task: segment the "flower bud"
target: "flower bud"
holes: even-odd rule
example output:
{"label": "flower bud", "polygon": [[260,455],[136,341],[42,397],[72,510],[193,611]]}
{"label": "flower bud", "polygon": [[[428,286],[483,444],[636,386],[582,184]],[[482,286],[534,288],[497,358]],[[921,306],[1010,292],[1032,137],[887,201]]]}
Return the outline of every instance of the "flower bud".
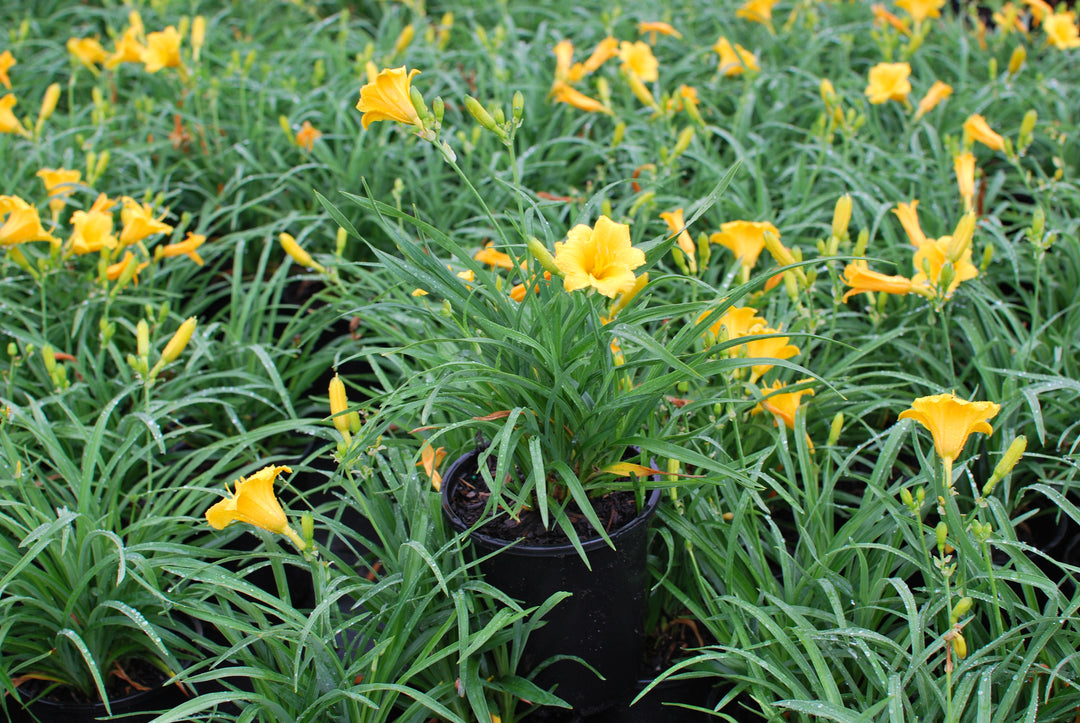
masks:
{"label": "flower bud", "polygon": [[432,110],[437,124],[441,125],[444,117],[445,109],[445,103],[441,96],[437,96],[433,101],[432,106]]}
{"label": "flower bud", "polygon": [[622,141],[625,133],[626,125],[624,121],[619,121],[616,125],[613,134],[611,144],[613,148],[618,146]]}
{"label": "flower bud", "polygon": [[857,238],[853,254],[856,256],[865,256],[867,245],[868,247],[869,235],[868,230],[864,228],[860,232]]}
{"label": "flower bud", "polygon": [[415,35],[415,27],[410,23],[405,26],[401,31],[398,36],[391,52],[391,57],[395,57],[404,51],[411,43]]}
{"label": "flower bud", "polygon": [[348,404],[345,385],[336,373],[329,383],[329,403],[334,425],[337,430],[345,439],[346,443],[350,442],[350,428],[348,416],[346,412]]}
{"label": "flower bud", "polygon": [[516,124],[520,124],[523,118],[524,110],[524,94],[519,90],[513,94],[512,101],[512,116]]}
{"label": "flower bud", "polygon": [[1011,54],[1008,66],[1008,75],[1010,78],[1018,73],[1026,59],[1026,50],[1023,45],[1017,45]]}
{"label": "flower bud", "polygon": [[56,368],[56,364],[55,353],[51,345],[46,344],[42,347],[41,352],[44,364],[46,370],[51,376],[54,375]]}
{"label": "flower bud", "polygon": [[137,324],[136,328],[137,334],[137,353],[138,357],[145,359],[149,356],[150,341],[149,336],[149,328],[145,319],[140,319]]}
{"label": "flower bud", "polygon": [[61,94],[61,87],[59,83],[50,84],[44,94],[35,130],[40,130],[42,125],[54,112]]}
{"label": "flower bud", "polygon": [[835,446],[843,429],[844,421],[844,414],[839,412],[833,417],[830,427],[830,431],[827,442],[827,446]]}
{"label": "flower bud", "polygon": [[948,532],[948,525],[943,521],[939,521],[935,529],[935,534],[937,547],[940,553],[944,554]]}
{"label": "flower bud", "polygon": [[991,477],[984,486],[982,490],[983,497],[990,496],[998,482],[1010,473],[1025,452],[1027,441],[1025,436],[1019,435],[1010,445],[1001,459],[995,467]]}
{"label": "flower bud", "polygon": [[953,649],[958,658],[962,659],[967,656],[967,645],[962,633],[957,632],[951,641]]}
{"label": "flower bud", "polygon": [[191,33],[192,59],[196,64],[199,60],[202,48],[204,44],[206,31],[206,21],[205,17],[201,15],[197,15],[193,20],[191,27]]}
{"label": "flower bud", "polygon": [[955,624],[965,615],[970,611],[973,606],[973,599],[970,597],[963,597],[955,604],[951,613],[950,618],[951,624]]}
{"label": "flower bud", "polygon": [[545,270],[561,278],[563,273],[556,264],[553,256],[539,239],[531,236],[527,243],[527,247],[529,251]]}
{"label": "flower bud", "polygon": [[159,364],[164,365],[172,362],[181,354],[188,344],[197,324],[196,317],[188,317],[181,325],[177,331],[169,341],[162,353]]}
{"label": "flower bud", "polygon": [[687,126],[680,132],[670,158],[675,159],[687,150],[695,135],[695,130],[693,126]]}
{"label": "flower bud", "polygon": [[832,236],[837,239],[841,239],[846,235],[852,211],[852,200],[850,194],[844,194],[837,202],[834,211],[832,222]]}
{"label": "flower bud", "polygon": [[304,267],[310,268],[323,274],[326,271],[324,267],[314,261],[308,252],[298,245],[294,237],[287,233],[283,232],[279,236],[279,241],[282,247],[289,256],[298,264]]}
{"label": "flower bud", "polygon": [[496,121],[488,111],[476,99],[469,95],[465,95],[464,99],[464,103],[467,109],[472,116],[481,126],[490,131],[496,131],[497,127]]}
{"label": "flower bud", "polygon": [[1018,135],[1018,143],[1017,141],[1018,150],[1023,151],[1030,145],[1033,139],[1033,134],[1038,118],[1037,112],[1033,109],[1027,111],[1021,123]]}

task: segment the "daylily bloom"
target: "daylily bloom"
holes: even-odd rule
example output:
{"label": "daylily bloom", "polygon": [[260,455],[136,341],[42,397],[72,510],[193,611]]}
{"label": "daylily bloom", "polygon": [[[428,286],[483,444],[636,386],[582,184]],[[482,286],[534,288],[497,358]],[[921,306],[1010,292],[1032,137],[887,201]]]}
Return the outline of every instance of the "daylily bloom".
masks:
{"label": "daylily bloom", "polygon": [[0,98],[0,133],[12,133],[25,134],[26,132],[19,120],[14,114],[12,108],[17,104],[17,100],[14,94],[9,93]]}
{"label": "daylily bloom", "polygon": [[186,237],[183,241],[163,246],[156,247],[154,257],[156,261],[161,259],[186,255],[200,267],[205,263],[196,250],[206,241],[206,235],[196,234],[189,231]]}
{"label": "daylily bloom", "polygon": [[736,10],[736,17],[745,19],[752,22],[756,22],[767,25],[771,27],[772,8],[777,4],[779,0],[748,0],[741,7]]}
{"label": "daylily bloom", "polygon": [[[708,332],[714,339],[719,339],[723,328],[727,331],[724,339],[728,340],[757,333],[768,326],[766,319],[757,315],[757,310],[751,307],[730,307],[719,318],[710,325]],[[735,356],[737,352],[737,346],[733,346],[728,349],[729,356]],[[699,316],[698,321],[708,316],[708,311]]]}
{"label": "daylily bloom", "polygon": [[949,299],[961,282],[975,278],[978,274],[978,270],[971,261],[972,253],[970,246],[954,260],[950,261],[955,244],[953,236],[944,236],[936,240],[929,240],[916,251],[913,258],[913,264],[916,272],[910,281],[917,286],[938,286],[942,270],[947,262],[951,263],[953,268],[953,277],[947,289],[944,290],[944,298]]}
{"label": "daylily bloom", "polygon": [[172,226],[163,222],[164,213],[157,219],[153,218],[153,208],[148,204],[142,204],[129,197],[123,197],[121,215],[122,230],[119,239],[120,245],[125,246],[137,243],[152,235],[162,233],[170,233],[174,230]]}
{"label": "daylily bloom", "polygon": [[494,248],[493,244],[489,242],[485,247],[476,253],[473,258],[481,263],[485,263],[494,267],[510,270],[514,269],[513,260],[509,255]]}
{"label": "daylily bloom", "polygon": [[1053,6],[1043,0],[1023,0],[1024,4],[1028,6],[1032,13],[1033,21],[1037,24],[1041,23],[1044,19],[1054,14],[1055,11]]}
{"label": "daylily bloom", "polygon": [[80,38],[68,38],[66,46],[71,56],[82,65],[97,72],[97,65],[102,63],[110,56],[96,37]]}
{"label": "daylily bloom", "polygon": [[431,481],[432,486],[436,491],[440,491],[441,487],[442,477],[438,469],[446,457],[447,452],[442,446],[434,449],[426,441],[421,449],[421,460],[416,466],[422,466],[425,472]]}
{"label": "daylily bloom", "polygon": [[938,456],[949,465],[960,455],[970,434],[976,432],[989,435],[993,433],[993,429],[988,420],[994,417],[1000,409],[1000,405],[992,402],[973,402],[962,399],[951,393],[921,397],[913,401],[912,408],[899,413],[899,419],[913,419],[921,424],[931,432]]}
{"label": "daylily bloom", "polygon": [[556,65],[554,77],[555,84],[561,81],[566,82],[575,82],[581,78],[584,74],[583,67],[579,65],[576,73],[572,69],[572,63],[574,51],[574,45],[570,40],[564,39],[557,43],[552,50],[556,57]]}
{"label": "daylily bloom", "polygon": [[176,28],[170,24],[163,31],[148,33],[146,45],[141,58],[147,72],[155,73],[164,68],[181,66],[180,48],[181,38]]}
{"label": "daylily bloom", "polygon": [[[523,283],[518,283],[513,286],[509,294],[510,298],[517,303],[521,303],[525,298],[527,291],[527,286]],[[543,271],[543,278],[545,282],[550,281],[552,274],[548,271]],[[540,289],[539,282],[533,286],[534,293],[539,293]],[[642,277],[647,277],[647,274],[643,274]]]}
{"label": "daylily bloom", "polygon": [[297,146],[309,152],[313,149],[315,141],[322,136],[322,132],[313,127],[310,121],[305,120],[296,135],[294,141]]}
{"label": "daylily bloom", "polygon": [[1080,47],[1080,32],[1077,27],[1076,13],[1072,10],[1050,14],[1043,19],[1043,28],[1046,33],[1048,44],[1063,50]]}
{"label": "daylily bloom", "polygon": [[905,35],[911,36],[911,32],[906,21],[901,19],[886,9],[884,5],[880,3],[875,3],[871,5],[871,10],[874,16],[876,26],[887,24]]}
{"label": "daylily bloom", "polygon": [[112,69],[125,62],[143,62],[143,55],[146,49],[139,40],[141,29],[133,26],[126,29],[123,35],[115,44],[114,52],[104,62],[105,68]]}
{"label": "daylily bloom", "polygon": [[847,301],[850,296],[861,293],[870,292],[882,292],[897,295],[905,295],[915,290],[912,280],[902,276],[896,275],[891,276],[872,271],[860,262],[849,263],[845,268],[843,280],[845,284],[851,287],[842,297],[842,301]]}
{"label": "daylily bloom", "polygon": [[645,253],[631,245],[629,226],[615,222],[603,215],[598,218],[594,228],[584,224],[575,225],[568,233],[566,242],[556,242],[555,247],[555,264],[564,275],[564,288],[568,292],[591,287],[610,299],[634,287],[636,280],[633,270],[645,263]]}
{"label": "daylily bloom", "polygon": [[12,87],[8,72],[9,69],[18,63],[9,49],[0,54],[0,83],[6,88],[10,90]]}
{"label": "daylily bloom", "polygon": [[911,17],[917,26],[927,18],[936,18],[940,17],[940,10],[945,4],[945,0],[897,0],[896,5],[905,10]]}
{"label": "daylily bloom", "polygon": [[1027,29],[1020,17],[1020,8],[1016,6],[1013,2],[1005,2],[1001,7],[1000,11],[994,11],[992,14],[992,19],[995,25],[1004,36],[1014,30],[1027,34]]}
{"label": "daylily bloom", "polygon": [[[814,390],[810,388],[789,392],[779,391],[789,386],[777,380],[773,385],[762,390],[768,395],[756,406],[751,410],[751,414],[757,414],[763,411],[769,412],[784,423],[787,428],[794,429],[796,412],[801,405],[801,397],[808,395],[814,395]],[[804,379],[797,382],[800,384],[811,381],[810,379]]]}
{"label": "daylily bloom", "polygon": [[422,129],[423,123],[411,100],[410,94],[412,77],[421,72],[416,69],[406,72],[406,66],[393,69],[382,69],[373,81],[362,86],[360,99],[355,107],[364,114],[360,120],[365,131],[373,121],[392,120]]}
{"label": "daylily bloom", "polygon": [[864,92],[871,104],[881,104],[891,100],[905,102],[911,90],[909,78],[911,71],[910,65],[906,62],[894,63],[883,63],[876,64],[869,72],[869,83]]}
{"label": "daylily bloom", "polygon": [[697,274],[697,248],[685,226],[684,213],[681,207],[672,212],[663,212],[659,214],[661,219],[664,220],[672,234],[677,234],[677,243],[679,248],[685,256],[691,274]]}
{"label": "daylily bloom", "polygon": [[648,44],[641,41],[632,42],[622,41],[619,45],[618,55],[622,63],[621,69],[628,74],[636,77],[643,82],[653,82],[658,80],[658,62]]}
{"label": "daylily bloom", "polygon": [[57,239],[47,232],[42,225],[37,208],[29,204],[17,196],[0,196],[0,219],[6,218],[0,226],[0,247],[11,247],[16,244],[34,241],[49,241],[57,244]]}
{"label": "daylily bloom", "polygon": [[70,253],[81,255],[117,247],[118,240],[114,233],[114,223],[111,209],[115,204],[102,192],[95,201],[89,211],[78,210],[73,213],[70,221],[73,231],[68,241]]}
{"label": "daylily bloom", "polygon": [[975,188],[975,155],[969,151],[964,151],[957,154],[954,158],[954,169],[960,194],[964,203],[965,210],[970,211],[973,207]]}
{"label": "daylily bloom", "polygon": [[285,513],[273,491],[274,481],[281,472],[292,473],[288,466],[267,466],[246,478],[241,477],[234,482],[235,494],[226,488],[228,496],[207,510],[206,519],[214,529],[221,530],[234,521],[244,522],[277,534],[285,534],[301,551],[308,546],[289,525]]}
{"label": "daylily bloom", "polygon": [[937,79],[919,103],[914,118],[915,120],[919,120],[927,113],[952,94],[953,90],[951,86]]}
{"label": "daylily bloom", "polygon": [[739,44],[732,45],[725,37],[721,36],[711,49],[719,55],[718,69],[721,74],[730,77],[739,75],[748,70],[753,71],[759,70],[759,66],[754,54]]}
{"label": "daylily bloom", "polygon": [[106,275],[109,281],[115,281],[122,276],[129,265],[137,263],[132,280],[137,284],[138,282],[138,273],[148,266],[149,262],[136,263],[134,254],[127,250],[120,262],[109,265],[106,270]]}
{"label": "daylily bloom", "polygon": [[711,243],[719,244],[731,250],[744,267],[748,269],[753,268],[761,252],[765,247],[765,231],[770,232],[780,238],[779,230],[770,222],[757,222],[736,220],[721,224],[721,231],[712,234],[709,239]]}
{"label": "daylily bloom", "polygon": [[553,101],[565,103],[584,111],[602,113],[612,115],[613,111],[601,102],[583,94],[562,81],[557,81],[552,89]]}
{"label": "daylily bloom", "polygon": [[81,172],[76,170],[41,168],[36,174],[43,182],[49,197],[49,204],[54,220],[65,205],[67,197],[74,191],[74,185],[79,183],[81,179]]}
{"label": "daylily bloom", "polygon": [[910,204],[899,202],[893,212],[899,219],[913,246],[917,248],[921,247],[928,239],[922,231],[920,225],[917,212],[918,200],[912,200]]}
{"label": "daylily bloom", "polygon": [[973,142],[977,141],[996,151],[1004,151],[1004,140],[1002,136],[991,129],[984,117],[978,114],[973,114],[963,123],[964,145],[968,146]]}
{"label": "daylily bloom", "polygon": [[[772,336],[767,338],[754,339],[745,343],[746,353],[747,358],[768,358],[786,360],[801,353],[798,347],[788,343],[791,337],[783,336]],[[749,381],[753,384],[772,368],[775,364],[767,363],[752,365]],[[754,330],[753,334],[779,334],[781,330],[766,327]]]}
{"label": "daylily bloom", "polygon": [[674,37],[678,39],[682,38],[681,33],[668,23],[657,21],[643,21],[638,23],[637,29],[640,35],[650,34],[650,42],[655,43],[656,35],[660,34]]}
{"label": "daylily bloom", "polygon": [[583,63],[577,64],[571,70],[571,76],[577,76],[576,80],[585,75],[593,73],[598,69],[608,60],[619,55],[619,40],[609,35],[599,42],[590,55]]}

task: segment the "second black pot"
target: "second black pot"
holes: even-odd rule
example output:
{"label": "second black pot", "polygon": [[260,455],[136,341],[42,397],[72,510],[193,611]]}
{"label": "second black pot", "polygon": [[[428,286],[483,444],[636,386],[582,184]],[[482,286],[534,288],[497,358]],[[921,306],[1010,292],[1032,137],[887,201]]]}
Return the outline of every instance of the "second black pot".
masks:
{"label": "second black pot", "polygon": [[[572,705],[578,714],[590,714],[628,700],[636,686],[645,639],[644,622],[648,577],[646,561],[648,524],[660,503],[660,489],[647,495],[645,507],[635,519],[610,535],[615,549],[599,538],[583,542],[592,570],[585,565],[572,545],[546,546],[513,545],[475,532],[469,537],[479,556],[501,550],[480,565],[486,581],[527,606],[539,605],[557,591],[573,593],[546,615],[547,624],[530,634],[519,674],[527,674],[551,656],[568,655],[583,658],[603,675],[604,681],[575,661],[558,661],[540,671],[533,681],[545,689],[557,684],[555,693]],[[455,461],[445,473],[441,489],[444,514],[454,530],[461,533],[468,528],[452,510],[449,502],[458,484],[476,473],[479,451],[470,451]]]}

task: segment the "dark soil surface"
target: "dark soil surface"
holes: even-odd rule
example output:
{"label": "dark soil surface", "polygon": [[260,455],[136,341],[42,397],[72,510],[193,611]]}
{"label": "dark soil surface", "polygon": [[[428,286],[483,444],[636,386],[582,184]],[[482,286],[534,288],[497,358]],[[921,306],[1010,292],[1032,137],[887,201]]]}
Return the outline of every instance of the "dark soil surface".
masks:
{"label": "dark soil surface", "polygon": [[[115,669],[105,678],[106,690],[112,702],[143,691],[160,687],[169,678],[162,671],[145,661],[137,659],[126,660],[118,669],[122,674]],[[57,686],[44,696],[43,700],[61,704],[76,704],[89,705],[102,703],[96,692],[89,696],[75,688],[67,686]],[[51,682],[32,679],[27,679],[18,686],[24,700],[33,699],[49,686]]]}
{"label": "dark soil surface", "polygon": [[[568,545],[570,541],[561,528],[545,529],[538,511],[528,509],[521,512],[516,520],[505,511],[479,528],[478,533],[497,539],[511,541],[521,539],[523,544],[541,546]],[[491,493],[481,475],[474,472],[459,480],[450,489],[449,501],[452,510],[467,527],[474,525],[482,516]],[[628,524],[639,515],[634,494],[628,491],[610,493],[591,500],[593,508],[605,531],[610,534]],[[597,537],[593,527],[576,504],[571,503],[567,508],[568,517],[582,542]]]}

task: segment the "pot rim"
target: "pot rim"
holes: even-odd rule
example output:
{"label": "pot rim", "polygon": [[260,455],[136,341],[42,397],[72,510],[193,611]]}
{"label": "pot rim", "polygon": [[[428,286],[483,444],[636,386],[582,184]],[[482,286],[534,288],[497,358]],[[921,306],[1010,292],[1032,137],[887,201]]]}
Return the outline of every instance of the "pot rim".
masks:
{"label": "pot rim", "polygon": [[[573,544],[555,545],[535,545],[522,543],[520,538],[516,540],[506,540],[489,536],[474,530],[468,534],[471,541],[491,550],[504,550],[506,554],[527,557],[546,557],[577,556],[578,551]],[[440,491],[443,514],[456,533],[466,532],[470,529],[456,514],[450,505],[450,491],[457,483],[460,469],[474,463],[480,454],[481,449],[472,449],[458,457],[450,466],[444,475]],[[608,536],[612,541],[631,532],[641,526],[648,524],[659,505],[661,497],[661,489],[657,488],[647,492],[645,504],[634,519]],[[611,549],[602,536],[581,541],[581,548],[587,553],[600,549]]]}

